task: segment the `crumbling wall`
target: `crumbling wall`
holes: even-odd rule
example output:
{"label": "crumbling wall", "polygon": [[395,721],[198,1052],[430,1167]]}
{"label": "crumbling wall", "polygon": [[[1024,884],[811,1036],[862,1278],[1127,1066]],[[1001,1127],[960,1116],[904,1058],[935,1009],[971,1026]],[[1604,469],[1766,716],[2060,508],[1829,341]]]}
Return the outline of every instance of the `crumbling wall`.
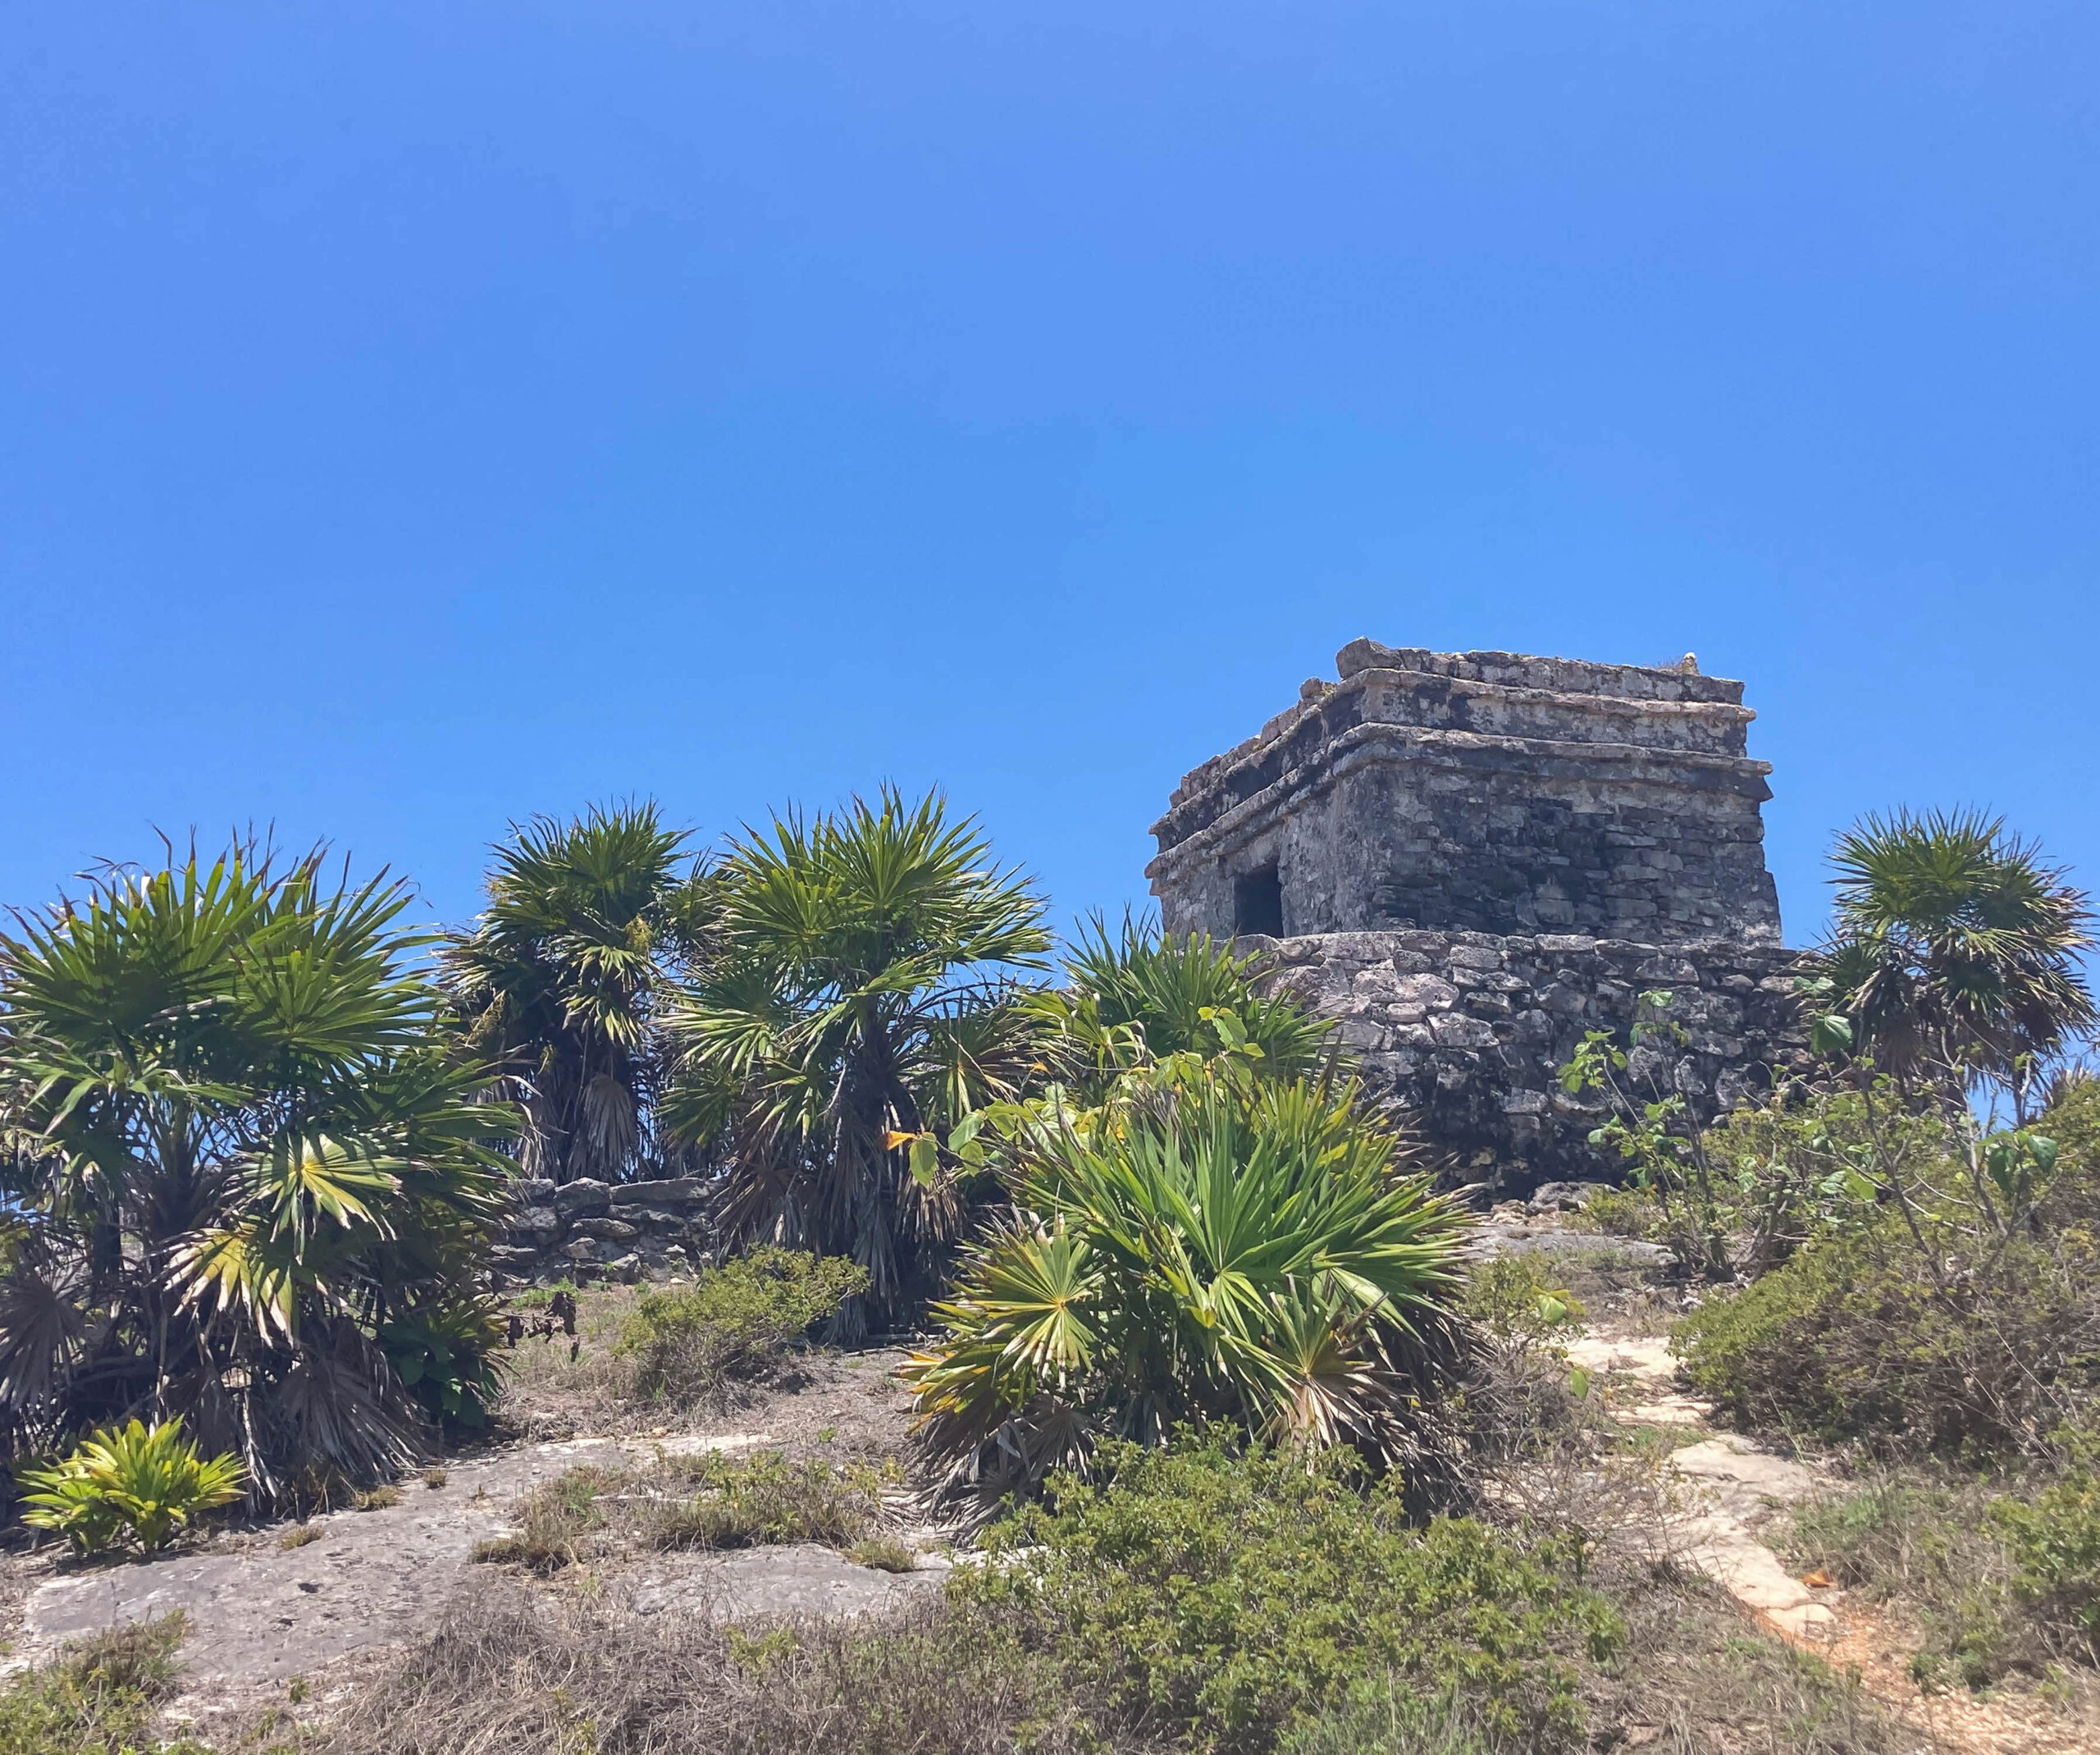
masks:
{"label": "crumbling wall", "polygon": [[705,1184],[690,1178],[611,1185],[586,1178],[563,1184],[531,1179],[518,1181],[501,1241],[491,1252],[491,1270],[498,1284],[567,1277],[579,1282],[600,1278],[628,1281],[692,1272],[711,1259],[714,1241],[706,1213]]}

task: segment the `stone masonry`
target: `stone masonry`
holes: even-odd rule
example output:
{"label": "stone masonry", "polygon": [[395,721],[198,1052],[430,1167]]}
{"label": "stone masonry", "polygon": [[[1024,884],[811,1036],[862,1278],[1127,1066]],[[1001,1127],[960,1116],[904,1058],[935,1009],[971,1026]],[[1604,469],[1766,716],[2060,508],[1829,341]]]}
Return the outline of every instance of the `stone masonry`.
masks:
{"label": "stone masonry", "polygon": [[712,1240],[706,1218],[705,1185],[695,1179],[661,1180],[613,1185],[587,1178],[558,1185],[550,1180],[526,1180],[518,1182],[501,1242],[491,1250],[489,1264],[495,1279],[503,1283],[568,1277],[576,1282],[608,1278],[630,1282],[676,1272],[689,1273],[711,1258]]}
{"label": "stone masonry", "polygon": [[1795,1021],[1791,953],[1772,947],[1710,943],[1669,948],[1566,935],[1514,936],[1419,931],[1326,933],[1277,940],[1243,939],[1241,948],[1267,950],[1276,983],[1333,1019],[1371,1090],[1403,1105],[1431,1147],[1454,1160],[1463,1177],[1518,1193],[1546,1181],[1617,1177],[1587,1139],[1606,1116],[1592,1098],[1565,1094],[1557,1076],[1586,1030],[1607,1030],[1624,1044],[1642,992],[1669,992],[1669,1017],[1686,1032],[1682,1046],[1654,1044],[1633,1049],[1627,1071],[1632,1087],[1645,1095],[1678,1091],[1703,1117],[1733,1106],[1780,1068],[1806,1066],[1806,1041]]}
{"label": "stone masonry", "polygon": [[1688,1040],[1682,1052],[1645,1049],[1631,1069],[1637,1085],[1679,1090],[1702,1116],[1730,1106],[1782,1066],[1805,1062],[1774,884],[1763,864],[1761,814],[1770,766],[1748,756],[1742,683],[1701,675],[1691,657],[1673,669],[1614,665],[1498,652],[1441,654],[1357,640],[1337,655],[1338,681],[1314,680],[1257,736],[1186,775],[1154,830],[1160,851],[1147,870],[1169,932],[1205,932],[1269,951],[1275,979],[1336,1019],[1372,1087],[1413,1110],[1429,1140],[1482,1178],[1513,1189],[1606,1172],[1586,1138],[1602,1115],[1560,1091],[1556,1075],[1586,1029],[1609,1029],[1623,1044],[1641,993],[1664,989]]}
{"label": "stone masonry", "polygon": [[1638,669],[1492,652],[1437,654],[1355,641],[1338,655],[1339,682],[1308,681],[1298,706],[1271,720],[1258,736],[1188,775],[1154,829],[1160,852],[1148,869],[1168,931],[1281,935],[1405,928],[1499,933],[1573,933],[1666,944],[1718,939],[1761,945],[1780,942],[1776,891],[1763,865],[1761,816],[1769,765],[1747,758],[1742,683],[1700,676],[1695,668]]}

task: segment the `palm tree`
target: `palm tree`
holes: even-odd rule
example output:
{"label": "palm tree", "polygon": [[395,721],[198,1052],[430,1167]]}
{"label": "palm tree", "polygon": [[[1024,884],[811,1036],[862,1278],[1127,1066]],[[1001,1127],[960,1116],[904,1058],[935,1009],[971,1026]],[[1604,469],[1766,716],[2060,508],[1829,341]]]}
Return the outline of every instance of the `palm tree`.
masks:
{"label": "palm tree", "polygon": [[1340,1058],[1332,1022],[1313,1016],[1286,994],[1263,995],[1256,982],[1257,955],[1240,958],[1206,935],[1163,936],[1154,922],[1125,913],[1120,931],[1113,935],[1098,915],[1083,925],[1076,944],[1061,962],[1066,985],[1029,995],[1026,1004],[1044,1026],[1045,1058],[1083,1105],[1102,1102],[1120,1074],[1139,1065],[1191,1053],[1207,1058],[1229,1047],[1259,1064],[1266,1077],[1282,1081],[1308,1075]]}
{"label": "palm tree", "polygon": [[1321,1448],[1346,1442],[1379,1465],[1404,1469],[1424,1494],[1455,1465],[1434,1401],[1460,1374],[1468,1342],[1449,1305],[1457,1285],[1464,1217],[1409,1168],[1394,1135],[1359,1108],[1354,1087],[1232,1078],[1215,1062],[1191,1066],[1144,1095],[1039,1131],[1024,1151],[1010,1214],[968,1254],[953,1299],[936,1307],[947,1333],[907,1365],[927,1449],[947,1466],[947,1490],[973,1489],[982,1505],[1039,1484],[1051,1468],[1084,1467],[1103,1434],[1159,1444],[1182,1422],[1226,1422],[1249,1437]]}
{"label": "palm tree", "polygon": [[16,1445],[41,1445],[130,1415],[182,1418],[208,1451],[236,1451],[266,1497],[336,1474],[364,1480],[389,1474],[417,1454],[430,1413],[478,1405],[488,1389],[491,1316],[471,1287],[507,1177],[492,1146],[509,1113],[485,1101],[486,1073],[450,1056],[439,1020],[443,996],[409,962],[427,940],[399,927],[409,892],[383,875],[360,885],[325,880],[320,851],[288,862],[244,842],[204,868],[193,850],[155,871],[111,872],[84,899],[18,918],[17,935],[0,935],[0,1149],[19,1226],[11,1271],[0,1289],[0,1410]]}
{"label": "palm tree", "polygon": [[1977,1076],[2011,1082],[2023,1095],[2027,1080],[2046,1062],[2094,1026],[2095,1005],[2079,967],[2093,919],[2085,898],[2034,846],[2007,834],[2001,820],[1973,813],[1898,814],[1867,819],[1842,838],[1832,856],[1836,900],[1834,932],[1820,954],[1823,974],[1833,985],[1836,1009],[1850,1019],[1855,1046],[1905,1083],[1961,1083]]}
{"label": "palm tree", "polygon": [[733,1234],[854,1257],[870,1274],[869,1296],[849,1304],[836,1331],[849,1337],[920,1290],[934,1250],[953,1236],[968,1205],[961,1186],[930,1160],[925,1144],[981,1105],[1020,1096],[1031,1072],[1034,1025],[1016,1000],[1013,971],[1039,967],[1049,943],[1040,900],[1020,874],[998,869],[973,818],[952,822],[937,793],[910,805],[888,788],[875,805],[857,798],[836,816],[783,816],[734,841],[717,873],[711,952],[670,1017],[683,1049],[678,1081],[664,1108],[668,1125],[694,1142],[727,1131],[732,1161],[720,1214]]}
{"label": "palm tree", "polygon": [[614,1181],[637,1174],[658,1154],[651,1099],[655,1070],[652,1027],[664,976],[704,937],[709,884],[702,866],[679,876],[682,834],[664,829],[653,802],[600,809],[567,822],[536,817],[498,848],[487,883],[488,907],[471,931],[451,935],[441,953],[445,980],[473,1051],[496,1064],[526,1117],[518,1158],[525,1174],[566,1181],[586,1177]]}

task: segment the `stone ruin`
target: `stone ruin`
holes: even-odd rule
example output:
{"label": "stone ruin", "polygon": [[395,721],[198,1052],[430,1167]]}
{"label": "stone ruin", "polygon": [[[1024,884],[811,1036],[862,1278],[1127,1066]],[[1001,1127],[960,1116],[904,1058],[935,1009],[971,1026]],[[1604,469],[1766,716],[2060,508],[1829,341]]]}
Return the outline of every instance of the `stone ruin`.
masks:
{"label": "stone ruin", "polygon": [[1444,655],[1359,640],[1337,655],[1338,682],[1314,679],[1257,735],[1186,775],[1153,830],[1160,851],[1147,870],[1168,932],[1204,932],[1265,950],[1274,980],[1336,1019],[1370,1085],[1411,1109],[1431,1145],[1454,1157],[1467,1179],[1511,1191],[1609,1172],[1587,1139],[1602,1112],[1560,1090],[1557,1073],[1587,1029],[1628,1032],[1641,992],[1664,988],[1689,1040],[1682,1050],[1643,1048],[1629,1072],[1681,1091],[1703,1117],[1733,1105],[1782,1067],[1806,1063],[1774,884],[1763,862],[1761,812],[1770,765],[1748,756],[1742,683],[1701,675],[1689,656],[1674,669],[1616,665],[1489,651]]}

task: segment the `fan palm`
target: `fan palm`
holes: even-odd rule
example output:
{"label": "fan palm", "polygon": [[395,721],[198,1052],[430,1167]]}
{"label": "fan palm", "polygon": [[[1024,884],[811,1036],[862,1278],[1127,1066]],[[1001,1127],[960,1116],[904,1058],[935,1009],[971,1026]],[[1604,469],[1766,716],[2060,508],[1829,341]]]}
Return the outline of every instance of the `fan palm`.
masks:
{"label": "fan palm", "polygon": [[974,1487],[986,1501],[1036,1483],[1054,1466],[1082,1466],[1104,1433],[1156,1444],[1182,1422],[1230,1422],[1251,1437],[1322,1447],[1347,1442],[1377,1464],[1409,1471],[1426,1492],[1451,1463],[1429,1407],[1460,1369],[1465,1342],[1448,1304],[1458,1281],[1464,1217],[1407,1167],[1395,1136],[1360,1108],[1353,1086],[1232,1079],[1212,1063],[1139,1100],[1037,1133],[1017,1172],[1013,1211],[967,1255],[955,1296],[936,1308],[947,1333],[907,1365],[927,1448],[949,1465],[948,1488]]}
{"label": "fan palm", "polygon": [[1208,1057],[1229,1047],[1259,1065],[1267,1077],[1282,1081],[1308,1075],[1338,1055],[1331,1021],[1312,1016],[1287,994],[1263,995],[1255,979],[1258,957],[1239,957],[1207,935],[1163,936],[1155,925],[1127,915],[1114,935],[1098,916],[1083,925],[1077,943],[1061,962],[1066,984],[1029,995],[1028,1008],[1044,1026],[1043,1053],[1077,1101],[1086,1105],[1102,1102],[1121,1073],[1143,1063],[1190,1053]]}
{"label": "fan palm", "polygon": [[2092,918],[2085,898],[2029,844],[2007,834],[2001,820],[1967,812],[1869,818],[1841,839],[1832,857],[1836,900],[1834,934],[1820,956],[1839,1011],[1851,1018],[1855,1043],[1886,1070],[1908,1081],[1979,1076],[2016,1081],[2094,1025],[2094,1003],[2079,970]]}
{"label": "fan palm", "polygon": [[115,872],[95,882],[86,898],[20,918],[16,935],[0,935],[0,1128],[20,1228],[0,1299],[0,1410],[17,1442],[41,1443],[118,1417],[182,1418],[208,1451],[234,1451],[266,1495],[308,1471],[371,1478],[413,1456],[424,1420],[380,1333],[402,1318],[472,1309],[471,1277],[501,1195],[506,1167],[488,1146],[509,1112],[483,1102],[486,1075],[447,1056],[437,1023],[441,996],[406,960],[427,941],[399,928],[408,890],[381,875],[360,885],[325,880],[318,852],[287,862],[243,843],[206,868],[192,852],[149,872]]}
{"label": "fan palm", "polygon": [[568,823],[541,817],[520,827],[498,849],[487,882],[488,906],[472,931],[452,935],[441,953],[445,981],[473,1049],[497,1066],[526,1117],[518,1154],[525,1174],[564,1181],[586,1177],[614,1181],[637,1173],[655,1147],[650,1098],[655,1072],[652,1024],[666,968],[691,950],[704,928],[707,884],[703,869],[681,880],[678,867],[683,834],[664,829],[654,803],[590,811]]}
{"label": "fan palm", "polygon": [[1029,1075],[1034,1025],[1016,1000],[1011,971],[1039,967],[1048,943],[1040,900],[1020,874],[997,868],[975,820],[951,820],[938,794],[911,804],[887,788],[874,805],[858,798],[837,816],[784,816],[735,841],[715,875],[717,906],[710,953],[669,1020],[683,1047],[678,1081],[665,1103],[666,1120],[691,1140],[728,1131],[733,1159],[720,1214],[733,1234],[853,1257],[869,1272],[870,1294],[848,1305],[838,1329],[847,1335],[917,1290],[933,1249],[953,1236],[966,1206],[955,1180],[940,1173],[930,1140],[980,1105],[1019,1096]]}

